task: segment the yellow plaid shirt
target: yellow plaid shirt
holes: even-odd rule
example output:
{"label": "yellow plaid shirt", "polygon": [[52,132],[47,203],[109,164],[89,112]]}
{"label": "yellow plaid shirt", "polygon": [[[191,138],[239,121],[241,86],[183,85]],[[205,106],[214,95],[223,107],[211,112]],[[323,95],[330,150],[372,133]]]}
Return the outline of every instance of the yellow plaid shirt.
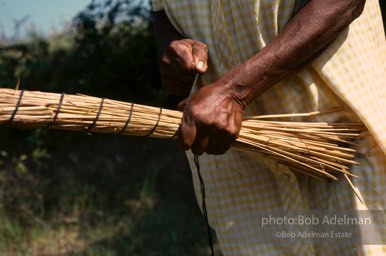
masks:
{"label": "yellow plaid shirt", "polygon": [[[262,235],[256,218],[262,210],[274,213],[284,212],[289,213],[301,210],[384,210],[386,206],[386,120],[385,116],[386,76],[386,47],[379,4],[377,0],[368,0],[362,15],[350,25],[324,53],[310,64],[297,73],[277,84],[257,98],[246,110],[245,115],[296,113],[343,107],[345,111],[311,118],[295,119],[303,121],[363,121],[369,130],[367,136],[360,140],[357,149],[360,154],[356,159],[362,165],[352,167],[352,172],[360,177],[352,180],[364,200],[364,205],[360,202],[344,179],[339,182],[325,183],[303,175],[299,175],[288,167],[257,157],[253,154],[232,149],[222,156],[203,155],[200,159],[201,169],[206,188],[208,217],[211,225],[215,230],[224,255],[386,255],[386,246],[335,243],[323,244],[294,244],[290,246],[279,243],[262,244],[258,239]],[[230,69],[246,61],[273,39],[290,19],[294,11],[295,1],[253,0],[238,1],[220,0],[152,0],[152,6],[155,11],[163,9],[175,28],[184,36],[205,42],[209,48],[209,69],[202,79],[203,85],[213,82]],[[197,198],[201,203],[201,194],[192,154],[188,152]],[[371,230],[371,235],[378,234],[385,236],[384,226]],[[364,231],[362,236],[370,235]]]}

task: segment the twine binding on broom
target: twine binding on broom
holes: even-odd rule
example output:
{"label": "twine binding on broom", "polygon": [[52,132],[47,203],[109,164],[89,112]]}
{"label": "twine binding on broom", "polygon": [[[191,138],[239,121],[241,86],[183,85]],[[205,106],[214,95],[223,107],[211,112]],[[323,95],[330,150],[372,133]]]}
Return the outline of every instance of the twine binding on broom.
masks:
{"label": "twine binding on broom", "polygon": [[162,108],[160,108],[158,116],[158,118],[155,125],[154,126],[150,131],[149,133],[144,136],[147,137],[148,137],[152,135],[153,133],[157,128],[159,124],[161,118],[162,112]]}
{"label": "twine binding on broom", "polygon": [[134,105],[134,103],[131,103],[131,105],[129,113],[127,120],[121,130],[120,130],[118,134],[122,134],[126,129],[128,125],[130,122],[133,111]]}
{"label": "twine binding on broom", "polygon": [[92,124],[85,129],[86,131],[90,131],[95,125],[98,120],[101,113],[103,107],[103,103],[105,99],[106,98],[102,98],[100,104],[98,111],[94,120]]}
{"label": "twine binding on broom", "polygon": [[[0,123],[22,128],[44,128],[105,133],[173,139],[177,136],[183,112],[143,105],[83,95],[62,94],[32,91],[21,91],[10,89],[0,89]],[[336,181],[341,174],[352,177],[356,177],[350,171],[350,166],[360,164],[355,161],[356,152],[352,147],[362,131],[367,130],[362,123],[291,122],[271,120],[281,118],[299,116],[312,116],[325,113],[323,111],[290,115],[278,115],[247,117],[243,119],[242,127],[238,138],[231,146],[235,148],[248,151],[273,160],[288,166],[293,170],[321,180]]]}
{"label": "twine binding on broom", "polygon": [[23,98],[24,90],[21,90],[19,96],[19,97],[14,110],[10,118],[7,123],[10,124],[11,124],[17,112],[21,102],[22,96]]}
{"label": "twine binding on broom", "polygon": [[53,118],[51,122],[45,127],[43,128],[48,128],[55,123],[57,118],[60,111],[60,110],[63,100],[65,93],[61,93],[60,99],[58,105],[57,109]]}

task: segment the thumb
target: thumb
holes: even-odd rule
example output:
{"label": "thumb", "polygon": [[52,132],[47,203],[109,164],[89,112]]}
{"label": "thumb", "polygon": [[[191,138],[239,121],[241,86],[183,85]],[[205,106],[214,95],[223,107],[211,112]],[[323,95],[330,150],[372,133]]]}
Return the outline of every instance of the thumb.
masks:
{"label": "thumb", "polygon": [[208,49],[207,45],[201,42],[197,41],[195,41],[192,46],[193,61],[194,61],[196,68],[197,72],[202,73],[200,74],[205,73],[208,67],[207,65],[208,57]]}

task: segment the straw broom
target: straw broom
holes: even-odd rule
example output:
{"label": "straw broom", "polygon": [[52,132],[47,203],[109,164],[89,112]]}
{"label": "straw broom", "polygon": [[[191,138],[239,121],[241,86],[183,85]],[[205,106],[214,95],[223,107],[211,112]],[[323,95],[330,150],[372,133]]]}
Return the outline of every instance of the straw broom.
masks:
{"label": "straw broom", "polygon": [[[47,128],[90,132],[94,132],[173,139],[177,136],[182,116],[182,112],[166,109],[83,95],[60,94],[34,91],[23,91],[0,88],[0,124],[4,124],[22,128]],[[342,173],[349,182],[348,176],[353,176],[350,172],[350,166],[359,164],[354,160],[356,153],[351,147],[365,129],[362,123],[285,122],[281,121],[270,121],[271,118],[289,117],[294,115],[275,115],[267,116],[244,117],[242,127],[238,138],[231,146],[235,148],[250,151],[291,167],[295,171],[300,172],[321,180],[334,181],[338,180],[338,175]],[[297,115],[316,115],[321,113],[315,112]]]}

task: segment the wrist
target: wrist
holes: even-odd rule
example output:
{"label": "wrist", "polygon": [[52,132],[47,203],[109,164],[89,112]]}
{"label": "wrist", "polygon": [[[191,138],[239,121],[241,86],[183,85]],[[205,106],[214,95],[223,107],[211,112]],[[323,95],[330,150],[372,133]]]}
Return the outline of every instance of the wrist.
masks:
{"label": "wrist", "polygon": [[243,110],[257,97],[269,88],[278,82],[288,73],[289,69],[282,68],[280,65],[268,50],[264,49],[246,62],[226,73],[221,79],[224,86],[234,100],[240,105]]}
{"label": "wrist", "polygon": [[235,69],[230,71],[226,74],[220,79],[219,83],[224,94],[235,102],[240,108],[240,109],[245,110],[250,103],[253,99],[253,86],[247,81],[246,76],[242,75],[241,71]]}

